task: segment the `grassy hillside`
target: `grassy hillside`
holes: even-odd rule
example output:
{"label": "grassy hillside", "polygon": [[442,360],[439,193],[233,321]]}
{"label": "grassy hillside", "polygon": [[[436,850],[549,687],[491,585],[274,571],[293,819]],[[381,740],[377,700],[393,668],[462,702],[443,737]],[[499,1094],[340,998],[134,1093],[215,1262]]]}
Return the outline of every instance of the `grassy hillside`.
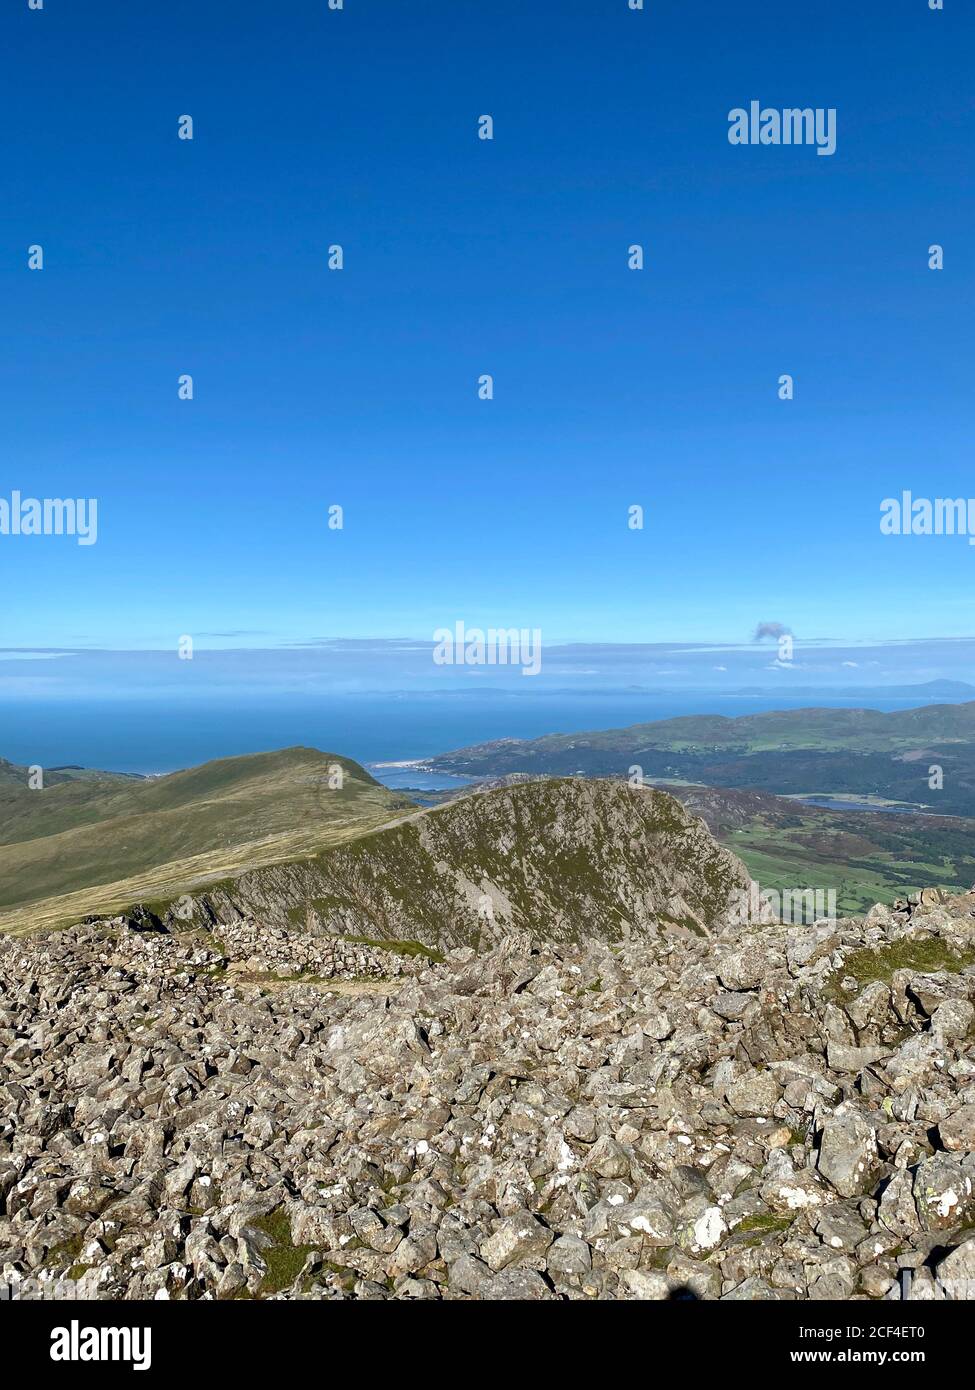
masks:
{"label": "grassy hillside", "polygon": [[[342,864],[350,876],[338,896],[351,895],[349,912],[361,911],[356,895],[366,885],[368,900],[389,902],[399,879],[397,838],[374,839],[374,831],[421,816],[412,800],[382,786],[351,760],[303,747],[276,752],[221,760],[161,778],[148,779],[69,768],[46,770],[44,791],[28,790],[27,770],[0,760],[0,931],[22,931],[131,907],[136,902],[166,903],[206,888],[255,886],[254,908],[269,913],[313,911],[334,893]],[[927,885],[966,890],[975,879],[975,818],[826,810],[765,793],[847,792],[975,810],[975,741],[964,742],[975,704],[900,712],[811,710],[729,718],[678,719],[591,734],[489,744],[434,760],[437,766],[481,774],[523,772],[530,777],[582,772],[619,778],[638,762],[648,779],[658,778],[733,851],[765,888],[836,888],[840,910],[852,912]],[[424,837],[440,825],[465,824],[464,835],[449,842],[451,864],[477,883],[473,853],[481,830],[468,809],[464,819],[430,821]],[[407,874],[410,896],[422,905],[431,891],[430,872]],[[929,791],[926,778],[930,760],[945,767],[945,791]],[[370,919],[362,929],[390,936],[397,906],[386,929]],[[347,844],[349,855],[326,865],[322,856]],[[341,766],[342,787],[329,788],[329,772]],[[589,908],[607,911],[598,894],[586,892]],[[763,747],[778,731],[777,749]],[[471,803],[491,809],[479,793]],[[429,908],[438,916],[448,899]]]}
{"label": "grassy hillside", "polygon": [[[24,780],[7,779],[0,788],[0,930],[33,918],[66,917],[128,904],[132,899],[178,891],[207,880],[311,852],[416,810],[408,799],[387,790],[353,761],[304,747],[223,760],[154,780],[109,777],[47,779],[44,791],[29,791]],[[338,764],[342,769],[342,788],[329,787],[329,773]]]}
{"label": "grassy hillside", "polygon": [[[137,774],[115,773],[73,766],[44,768],[44,781],[47,786],[60,785],[77,782],[107,782],[122,783],[147,780]],[[29,771],[28,767],[16,764],[0,758],[0,795],[9,788],[26,787]]]}
{"label": "grassy hillside", "polygon": [[[244,912],[268,926],[304,925],[366,939],[421,941],[433,946],[494,939],[512,930],[535,930],[562,940],[592,934],[613,941],[642,930],[706,931],[727,909],[730,893],[749,884],[745,867],[672,798],[651,788],[635,791],[620,781],[547,780],[474,793],[427,811],[377,785],[358,765],[301,748],[284,752],[211,764],[138,788],[103,787],[85,808],[85,823],[0,848],[0,861],[9,907],[0,917],[0,929],[17,934],[144,904],[163,919],[184,924],[232,920]],[[347,774],[342,793],[321,790],[321,777],[333,762],[342,762]],[[60,797],[51,795],[52,817],[63,820]]]}
{"label": "grassy hillside", "polygon": [[[871,710],[801,709],[730,718],[721,716],[685,717],[615,729],[545,737],[528,741],[508,739],[442,754],[427,765],[436,770],[490,778],[516,773],[550,776],[580,773],[590,776],[624,776],[630,766],[639,765],[648,779],[672,778],[709,786],[744,788],[792,795],[842,793],[901,801],[957,816],[975,816],[975,702],[884,713]],[[929,767],[936,764],[943,769],[943,789],[933,791],[928,784]]]}

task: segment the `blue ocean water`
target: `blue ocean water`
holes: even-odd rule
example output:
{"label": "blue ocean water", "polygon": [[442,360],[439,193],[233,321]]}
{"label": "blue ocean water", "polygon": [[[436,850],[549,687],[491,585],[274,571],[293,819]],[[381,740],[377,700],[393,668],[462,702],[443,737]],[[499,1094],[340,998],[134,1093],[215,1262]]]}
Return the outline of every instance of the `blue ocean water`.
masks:
{"label": "blue ocean water", "polygon": [[[299,744],[345,755],[364,763],[410,760],[502,737],[531,738],[546,734],[608,728],[690,714],[721,714],[730,717],[789,706],[780,693],[763,696],[720,696],[712,692],[657,694],[609,693],[516,695],[362,694],[321,697],[278,695],[272,702],[167,700],[0,702],[0,756],[16,763],[49,767],[71,764],[123,772],[164,773],[218,758]],[[791,702],[793,706],[869,707],[886,710],[909,708],[917,699],[855,699],[824,695]],[[378,769],[392,785],[416,785],[402,769]]]}

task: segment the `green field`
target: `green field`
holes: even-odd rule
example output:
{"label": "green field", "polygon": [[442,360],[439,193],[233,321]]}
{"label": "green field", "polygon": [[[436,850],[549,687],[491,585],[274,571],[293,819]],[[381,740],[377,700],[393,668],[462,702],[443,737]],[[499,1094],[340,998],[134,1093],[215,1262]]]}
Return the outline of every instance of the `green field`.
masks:
{"label": "green field", "polygon": [[838,910],[849,914],[862,912],[876,902],[887,902],[929,885],[965,892],[975,881],[975,821],[919,814],[821,809],[767,794],[720,789],[668,786],[669,791],[705,820],[714,835],[737,853],[763,888],[783,890],[807,887],[836,890]]}

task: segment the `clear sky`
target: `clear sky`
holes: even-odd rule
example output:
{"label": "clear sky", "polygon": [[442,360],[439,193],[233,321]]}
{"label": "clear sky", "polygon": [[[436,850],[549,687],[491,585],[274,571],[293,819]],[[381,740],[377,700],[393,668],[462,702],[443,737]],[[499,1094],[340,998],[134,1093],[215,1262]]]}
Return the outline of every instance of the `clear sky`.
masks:
{"label": "clear sky", "polygon": [[[172,648],[183,633],[206,645],[272,646],[340,637],[423,637],[456,621],[540,628],[548,640],[595,642],[747,641],[760,620],[844,642],[970,636],[974,628],[975,550],[961,537],[882,537],[879,502],[907,488],[923,496],[972,496],[974,13],[962,0],[931,13],[926,0],[650,1],[637,13],[623,0],[349,0],[336,12],[322,0],[46,0],[42,12],[9,0],[0,19],[6,109],[0,226],[4,343],[0,495],[98,498],[98,541],[0,535],[1,647]],[[836,107],[837,149],[731,146],[727,113],[756,99],[767,107]],[[645,271],[627,269],[630,244],[645,245]],[[495,400],[478,400],[480,374],[494,375]],[[945,246],[945,270],[928,269],[930,244]],[[778,399],[780,374],[795,376],[795,400]],[[44,246],[44,271],[27,269],[27,248]],[[645,507],[644,530],[627,529],[629,505]],[[195,399],[178,400],[180,374],[193,374]],[[494,116],[495,140],[478,140],[480,115]],[[327,269],[332,243],[344,247],[345,269]],[[327,527],[331,504],[344,507],[344,530]],[[194,119],[193,142],[177,139],[182,114]]]}

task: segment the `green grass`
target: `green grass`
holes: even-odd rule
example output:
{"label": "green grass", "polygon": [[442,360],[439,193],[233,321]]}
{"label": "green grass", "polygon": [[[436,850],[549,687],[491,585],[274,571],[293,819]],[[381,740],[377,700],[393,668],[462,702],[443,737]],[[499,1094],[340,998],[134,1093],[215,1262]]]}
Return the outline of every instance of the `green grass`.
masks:
{"label": "green grass", "polygon": [[270,1244],[262,1249],[261,1253],[267,1269],[259,1290],[261,1296],[280,1292],[290,1287],[301,1273],[309,1254],[314,1247],[309,1245],[295,1245],[292,1240],[290,1219],[282,1207],[254,1221],[254,1226],[272,1239]]}
{"label": "green grass", "polygon": [[906,969],[919,973],[949,972],[958,973],[975,963],[975,949],[954,953],[941,938],[904,939],[881,948],[857,950],[846,956],[841,966],[826,982],[825,988],[839,994],[845,994],[840,988],[842,978],[852,976],[860,988],[876,980],[889,985],[896,970]]}
{"label": "green grass", "polygon": [[[155,902],[160,910],[184,891],[233,881],[245,869],[294,860],[414,812],[413,802],[379,785],[366,771],[348,759],[310,749],[294,748],[278,752],[225,759],[158,779],[72,779],[35,792],[9,780],[0,784],[0,930],[61,924],[91,913],[119,912],[137,902]],[[342,789],[328,789],[328,771],[337,763],[345,770]]]}
{"label": "green grass", "polygon": [[[835,889],[838,914],[850,916],[863,913],[876,902],[890,902],[908,890],[908,885],[895,880],[894,874],[885,871],[885,865],[878,861],[874,867],[853,868],[839,857],[832,864],[824,864],[819,854],[810,854],[801,844],[781,845],[774,854],[767,847],[755,848],[737,838],[727,838],[724,842],[742,859],[752,876],[762,888],[781,892],[807,887]],[[915,878],[910,881],[910,889],[920,886],[935,886],[936,880],[919,881]],[[758,831],[766,843],[768,835]]]}
{"label": "green grass", "polygon": [[975,878],[975,822],[964,819],[911,814],[887,815],[864,811],[835,810],[811,807],[760,792],[698,787],[673,789],[673,794],[695,813],[703,817],[714,835],[743,859],[750,872],[763,888],[782,891],[808,887],[835,890],[839,915],[858,915],[877,902],[888,902],[924,887],[939,887],[951,892],[965,891]]}
{"label": "green grass", "polygon": [[[778,761],[765,759],[759,773],[748,757],[700,767],[692,780],[669,777],[638,749],[610,757],[602,749],[598,736],[586,736],[595,745],[573,749],[573,765],[585,768],[588,776],[620,776],[624,762],[643,762],[646,775],[705,820],[713,835],[741,858],[763,888],[784,891],[809,887],[835,891],[839,915],[859,915],[878,902],[888,903],[924,887],[939,887],[951,892],[964,892],[975,879],[975,821],[957,811],[975,808],[975,783],[956,776],[958,805],[942,807],[946,814],[886,814],[866,810],[822,808],[790,799],[793,774],[788,752]],[[552,775],[560,761],[545,751],[550,740],[504,747],[477,753],[493,771],[493,759],[535,760],[537,776]],[[842,795],[843,776],[859,779],[888,775],[871,762],[869,767],[838,753],[830,753],[829,778],[818,790]],[[928,757],[901,764],[887,758],[899,775],[916,779],[918,767],[928,768]],[[861,787],[849,795],[876,803],[879,798]],[[472,752],[469,771],[482,772]],[[922,800],[935,800],[924,784]],[[665,764],[671,755],[664,752],[658,759]],[[799,783],[804,793],[813,784]]]}

